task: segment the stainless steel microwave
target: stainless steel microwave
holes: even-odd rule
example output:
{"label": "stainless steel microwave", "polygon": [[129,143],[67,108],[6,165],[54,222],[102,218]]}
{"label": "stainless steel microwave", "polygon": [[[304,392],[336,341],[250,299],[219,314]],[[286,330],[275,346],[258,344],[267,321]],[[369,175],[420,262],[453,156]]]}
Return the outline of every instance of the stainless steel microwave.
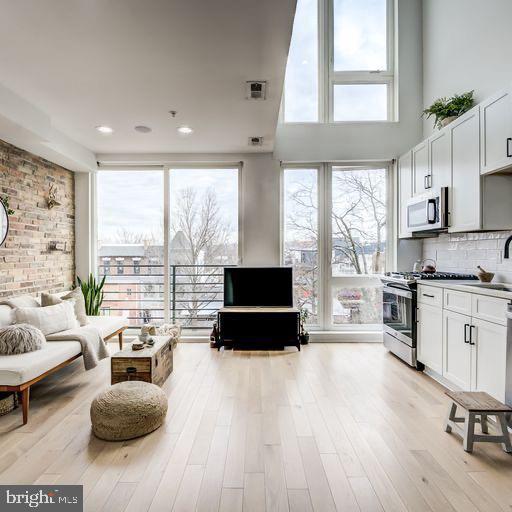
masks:
{"label": "stainless steel microwave", "polygon": [[428,194],[411,198],[407,204],[407,223],[408,231],[412,232],[441,231],[448,228],[448,187],[443,187]]}

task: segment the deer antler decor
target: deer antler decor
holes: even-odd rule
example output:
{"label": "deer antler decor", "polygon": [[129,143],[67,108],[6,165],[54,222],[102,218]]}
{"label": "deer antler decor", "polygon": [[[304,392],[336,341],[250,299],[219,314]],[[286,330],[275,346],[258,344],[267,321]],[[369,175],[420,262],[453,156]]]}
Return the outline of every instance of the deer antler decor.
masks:
{"label": "deer antler decor", "polygon": [[52,184],[50,184],[49,189],[47,203],[48,209],[52,209],[56,206],[60,206],[61,204],[60,202],[56,200],[56,198],[57,188]]}

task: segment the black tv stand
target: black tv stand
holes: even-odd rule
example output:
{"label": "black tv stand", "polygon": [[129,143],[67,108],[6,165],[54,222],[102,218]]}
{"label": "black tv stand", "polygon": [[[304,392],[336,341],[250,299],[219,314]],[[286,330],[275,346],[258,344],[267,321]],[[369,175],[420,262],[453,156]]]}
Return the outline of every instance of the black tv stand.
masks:
{"label": "black tv stand", "polygon": [[300,313],[298,309],[290,307],[224,307],[219,310],[217,319],[218,333],[217,347],[220,351],[220,347],[251,350],[255,349],[266,350],[283,350],[285,346],[295,346],[300,352]]}

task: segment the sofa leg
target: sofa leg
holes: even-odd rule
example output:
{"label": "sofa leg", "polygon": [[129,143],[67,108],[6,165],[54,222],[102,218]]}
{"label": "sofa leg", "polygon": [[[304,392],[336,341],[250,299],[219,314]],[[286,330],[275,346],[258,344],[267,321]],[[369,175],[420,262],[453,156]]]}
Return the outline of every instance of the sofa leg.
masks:
{"label": "sofa leg", "polygon": [[30,387],[27,387],[21,391],[22,410],[23,420],[23,425],[26,425],[28,421],[29,404],[30,396]]}
{"label": "sofa leg", "polygon": [[119,345],[119,349],[122,350],[123,350],[123,333],[122,331],[118,333]]}

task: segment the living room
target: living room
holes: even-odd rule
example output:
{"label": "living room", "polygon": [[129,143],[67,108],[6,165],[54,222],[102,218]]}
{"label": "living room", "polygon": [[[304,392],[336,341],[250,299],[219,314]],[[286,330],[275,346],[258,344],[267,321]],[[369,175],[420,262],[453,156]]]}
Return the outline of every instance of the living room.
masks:
{"label": "living room", "polygon": [[506,0],[295,0],[245,2],[184,0],[44,1],[4,2],[0,26],[0,378],[0,510],[58,509],[97,511],[250,511],[509,510],[511,506],[512,444],[512,265],[509,257],[512,229],[512,72],[507,65],[512,7]]}

